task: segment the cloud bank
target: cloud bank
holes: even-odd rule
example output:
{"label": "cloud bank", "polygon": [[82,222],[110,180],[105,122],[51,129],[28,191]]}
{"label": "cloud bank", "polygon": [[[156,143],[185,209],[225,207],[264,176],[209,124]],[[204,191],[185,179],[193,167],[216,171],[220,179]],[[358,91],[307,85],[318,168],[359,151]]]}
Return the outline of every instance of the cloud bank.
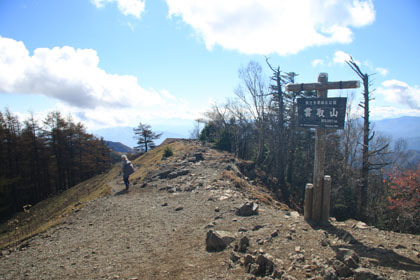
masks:
{"label": "cloud bank", "polygon": [[382,83],[382,86],[378,90],[378,94],[384,95],[385,99],[390,102],[395,104],[395,103],[408,106],[411,110],[412,109],[420,110],[420,88],[416,87],[410,87],[407,83],[392,79],[394,80],[387,80]]}
{"label": "cloud bank", "polygon": [[57,107],[60,111],[73,114],[85,122],[89,122],[93,126],[102,126],[129,125],[142,119],[165,118],[182,118],[193,119],[198,115],[197,111],[190,110],[187,102],[178,99],[167,90],[161,90],[145,89],[139,85],[138,80],[135,76],[112,74],[108,73],[99,67],[99,58],[97,52],[91,49],[77,49],[68,46],[60,47],[35,49],[32,56],[22,42],[0,36],[0,93],[23,94],[38,94],[58,100]]}
{"label": "cloud bank", "polygon": [[245,54],[265,54],[276,53],[280,55],[294,54],[308,47],[337,43],[343,44],[352,42],[353,33],[351,29],[361,27],[372,23],[375,19],[375,12],[372,0],[343,0],[339,1],[327,0],[267,0],[263,1],[257,0],[232,0],[228,1],[222,0],[203,1],[189,0],[166,0],[169,10],[169,17],[177,17],[192,27],[204,41],[208,50],[217,45],[227,49],[236,50]]}

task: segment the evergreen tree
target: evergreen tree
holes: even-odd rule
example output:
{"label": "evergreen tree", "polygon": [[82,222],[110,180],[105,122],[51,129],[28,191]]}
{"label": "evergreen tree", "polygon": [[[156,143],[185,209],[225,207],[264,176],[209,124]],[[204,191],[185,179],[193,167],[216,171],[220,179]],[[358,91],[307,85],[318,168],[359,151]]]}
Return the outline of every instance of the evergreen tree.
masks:
{"label": "evergreen tree", "polygon": [[159,134],[152,131],[151,126],[140,122],[137,128],[134,128],[135,137],[137,141],[138,146],[135,147],[135,150],[142,152],[146,152],[152,149],[156,146],[154,142],[154,140],[158,139],[161,137],[162,133]]}

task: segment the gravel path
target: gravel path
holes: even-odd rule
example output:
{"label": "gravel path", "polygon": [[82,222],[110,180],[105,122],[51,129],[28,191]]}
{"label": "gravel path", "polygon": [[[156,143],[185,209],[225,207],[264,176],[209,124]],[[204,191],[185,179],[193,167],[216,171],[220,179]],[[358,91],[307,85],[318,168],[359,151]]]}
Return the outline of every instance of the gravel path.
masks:
{"label": "gravel path", "polygon": [[[257,182],[249,180],[239,172],[232,158],[212,150],[199,150],[199,146],[191,146],[191,153],[202,151],[205,160],[189,161],[187,157],[174,158],[161,164],[145,181],[132,186],[129,192],[125,192],[121,176],[109,182],[113,194],[105,198],[96,199],[65,217],[63,223],[22,243],[16,248],[0,254],[0,279],[209,279],[263,279],[257,269],[251,274],[258,264],[244,265],[244,257],[270,256],[278,272],[277,277],[284,279],[324,279],[328,273],[336,276],[328,279],[357,279],[357,269],[342,268],[336,256],[341,249],[349,249],[360,258],[356,265],[371,272],[380,279],[420,279],[420,236],[386,232],[352,221],[340,223],[334,222],[328,228],[314,228],[307,224],[298,213],[282,208],[279,203],[265,204],[257,197],[264,197],[264,192],[250,192],[231,174],[236,174],[251,185]],[[206,234],[210,229],[229,232],[237,239],[231,246],[220,252],[206,252]],[[236,216],[234,211],[246,201],[257,201],[260,207],[258,215],[247,217]],[[250,245],[244,253],[234,252],[234,244],[245,235],[250,241]],[[338,273],[348,273],[348,277],[339,277]],[[241,260],[231,259],[236,254]]]}

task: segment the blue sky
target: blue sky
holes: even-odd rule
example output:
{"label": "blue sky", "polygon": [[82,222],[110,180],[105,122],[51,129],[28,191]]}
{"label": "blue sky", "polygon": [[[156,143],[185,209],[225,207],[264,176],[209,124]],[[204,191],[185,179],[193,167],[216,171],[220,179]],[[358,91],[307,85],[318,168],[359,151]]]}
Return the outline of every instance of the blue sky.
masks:
{"label": "blue sky", "polygon": [[[279,66],[285,72],[298,72],[297,83],[315,82],[319,72],[328,72],[330,81],[359,79],[344,62],[351,54],[364,72],[372,74],[375,101],[371,102],[372,118],[377,119],[405,116],[420,116],[419,57],[420,35],[420,0],[388,0],[230,0],[208,0],[0,0],[0,103],[3,110],[6,106],[23,120],[31,110],[41,119],[51,110],[58,110],[86,124],[90,130],[118,126],[135,126],[141,121],[153,126],[191,124],[215,103],[222,104],[229,98],[234,98],[234,92],[239,83],[238,69],[247,65],[250,60],[260,62],[268,78],[270,72],[265,63],[265,56],[269,57],[272,65]],[[357,99],[362,95],[360,90],[329,91],[330,96],[354,94]]]}

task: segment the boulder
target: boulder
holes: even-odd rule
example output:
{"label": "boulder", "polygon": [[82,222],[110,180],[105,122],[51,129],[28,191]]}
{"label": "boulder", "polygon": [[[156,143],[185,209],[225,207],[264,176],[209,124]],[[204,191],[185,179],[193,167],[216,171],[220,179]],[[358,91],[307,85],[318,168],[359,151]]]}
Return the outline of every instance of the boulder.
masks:
{"label": "boulder", "polygon": [[245,216],[258,215],[258,204],[257,204],[253,202],[245,202],[241,207],[236,210],[236,215],[241,216]]}
{"label": "boulder", "polygon": [[201,161],[205,160],[204,159],[204,157],[202,153],[197,153],[195,154],[187,160],[189,161],[187,162],[195,163]]}
{"label": "boulder", "polygon": [[240,253],[245,253],[250,244],[249,241],[249,239],[245,236],[244,236],[238,241],[240,242],[236,245],[235,246],[235,251],[242,252]]}
{"label": "boulder", "polygon": [[190,170],[186,169],[183,169],[183,170],[172,172],[167,175],[168,180],[169,179],[173,179],[176,178],[180,176],[184,176],[188,174],[189,174]]}
{"label": "boulder", "polygon": [[228,232],[222,231],[209,230],[207,233],[206,240],[206,249],[209,251],[221,251],[223,250],[232,243],[235,239],[234,235]]}
{"label": "boulder", "polygon": [[352,274],[352,270],[342,262],[339,260],[335,259],[332,265],[336,272],[337,272],[338,276],[343,277],[347,277],[351,275]]}
{"label": "boulder", "polygon": [[337,253],[336,251],[337,257],[338,261],[339,260],[349,267],[355,269],[353,268],[357,268],[359,265],[360,259],[359,257],[353,250],[345,248],[338,248]]}
{"label": "boulder", "polygon": [[263,276],[267,276],[272,274],[274,272],[275,266],[272,255],[266,254],[264,255],[260,255],[257,257],[256,262],[259,266],[259,274]]}

